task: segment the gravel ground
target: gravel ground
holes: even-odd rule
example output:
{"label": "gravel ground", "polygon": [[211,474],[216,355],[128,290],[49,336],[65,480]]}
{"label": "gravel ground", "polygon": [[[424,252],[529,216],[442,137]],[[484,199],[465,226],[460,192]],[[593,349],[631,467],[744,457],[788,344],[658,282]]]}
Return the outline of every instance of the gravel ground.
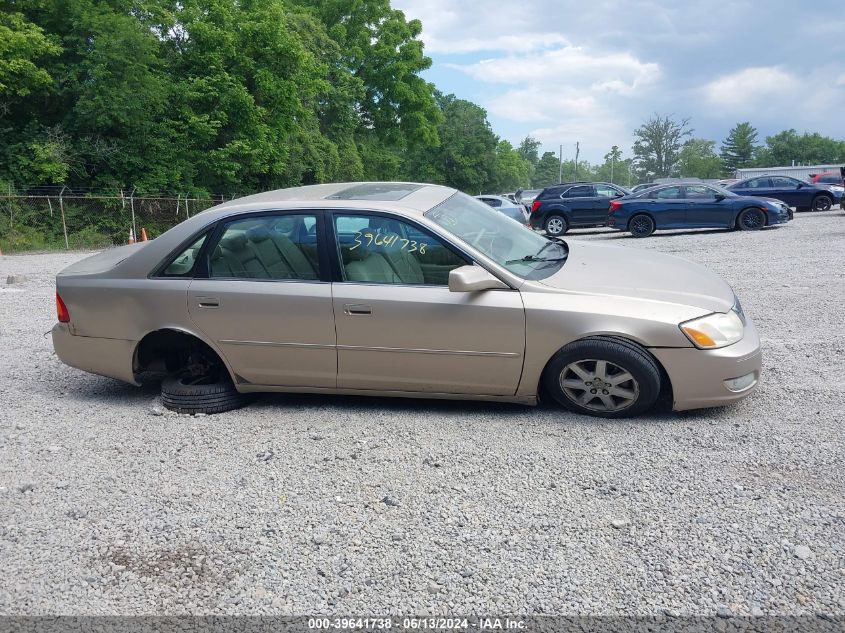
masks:
{"label": "gravel ground", "polygon": [[410,614],[765,614],[845,613],[845,478],[843,474],[845,402],[845,217],[838,211],[798,215],[791,225],[758,233],[676,232],[638,240],[600,229],[569,236],[679,254],[707,265],[732,283],[759,329],[765,345],[764,383],[756,395],[735,407],[678,414],[665,412],[631,421],[600,421],[552,408],[478,403],[271,395],[242,410],[216,416],[190,417],[155,410],[153,388],[138,389],[63,366],[54,356],[47,332],[54,323],[54,274],[83,253],[0,257],[0,283],[14,273],[27,278],[0,291],[0,614],[405,613]]}

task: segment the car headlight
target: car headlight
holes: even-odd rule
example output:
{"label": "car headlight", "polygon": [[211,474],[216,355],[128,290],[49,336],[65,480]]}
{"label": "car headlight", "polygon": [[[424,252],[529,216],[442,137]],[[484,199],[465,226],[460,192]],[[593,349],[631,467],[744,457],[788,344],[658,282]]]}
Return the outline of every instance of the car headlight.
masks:
{"label": "car headlight", "polygon": [[841,193],[845,192],[845,187],[841,186],[835,186],[835,185],[828,188],[833,192],[837,193]]}
{"label": "car headlight", "polygon": [[744,332],[744,322],[737,310],[738,303],[729,313],[715,313],[679,324],[680,329],[695,346],[701,349],[716,349],[736,343],[742,339]]}

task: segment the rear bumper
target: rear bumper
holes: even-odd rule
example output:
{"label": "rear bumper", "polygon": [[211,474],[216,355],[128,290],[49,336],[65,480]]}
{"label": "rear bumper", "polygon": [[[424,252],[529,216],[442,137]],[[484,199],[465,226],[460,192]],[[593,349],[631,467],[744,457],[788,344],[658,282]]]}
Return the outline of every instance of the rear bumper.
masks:
{"label": "rear bumper", "polygon": [[[749,320],[746,327],[744,339],[735,344],[718,350],[702,350],[695,348],[654,348],[650,350],[665,368],[671,382],[674,402],[673,407],[676,411],[726,405],[744,399],[754,392],[759,384],[762,365],[762,355],[759,337],[753,323]],[[724,381],[743,377],[753,373],[753,384],[740,391],[731,391]]]}
{"label": "rear bumper", "polygon": [[70,366],[95,374],[120,380],[135,385],[139,385],[135,378],[133,370],[133,358],[137,341],[79,336],[71,333],[67,324],[57,323],[52,330],[53,345],[57,355],[62,362]]}

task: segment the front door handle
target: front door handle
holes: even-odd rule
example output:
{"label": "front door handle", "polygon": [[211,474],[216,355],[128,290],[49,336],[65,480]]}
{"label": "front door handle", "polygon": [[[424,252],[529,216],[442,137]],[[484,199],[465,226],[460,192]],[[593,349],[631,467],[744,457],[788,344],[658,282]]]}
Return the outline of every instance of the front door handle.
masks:
{"label": "front door handle", "polygon": [[220,305],[220,300],[218,297],[200,296],[202,297],[197,297],[198,307],[203,308],[218,308]]}
{"label": "front door handle", "polygon": [[351,316],[363,316],[372,315],[372,310],[371,306],[367,305],[359,304],[345,304],[344,307],[344,314]]}

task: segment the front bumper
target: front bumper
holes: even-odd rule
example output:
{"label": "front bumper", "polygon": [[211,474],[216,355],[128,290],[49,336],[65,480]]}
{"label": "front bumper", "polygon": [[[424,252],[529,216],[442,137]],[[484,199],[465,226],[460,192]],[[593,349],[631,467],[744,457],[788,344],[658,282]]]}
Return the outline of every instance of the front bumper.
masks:
{"label": "front bumper", "polygon": [[[670,379],[673,395],[673,407],[676,411],[725,405],[744,399],[754,392],[759,384],[762,365],[762,355],[759,336],[752,321],[747,319],[744,337],[737,343],[717,350],[703,350],[695,348],[650,348],[651,352],[663,366]],[[740,392],[731,391],[724,382],[754,373],[754,382]]]}
{"label": "front bumper", "polygon": [[120,380],[137,386],[140,384],[135,378],[133,370],[133,358],[137,342],[124,340],[81,336],[72,334],[68,325],[63,323],[57,323],[52,330],[52,338],[55,351],[60,360],[67,365],[95,374]]}

